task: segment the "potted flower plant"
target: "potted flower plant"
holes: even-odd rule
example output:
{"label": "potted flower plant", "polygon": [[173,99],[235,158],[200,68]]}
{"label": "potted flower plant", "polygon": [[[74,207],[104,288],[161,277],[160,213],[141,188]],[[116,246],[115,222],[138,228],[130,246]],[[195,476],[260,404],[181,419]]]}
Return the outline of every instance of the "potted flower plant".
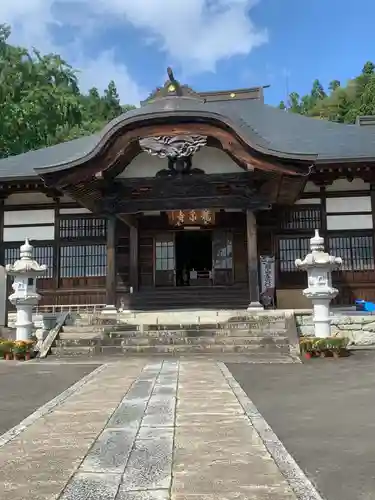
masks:
{"label": "potted flower plant", "polygon": [[13,355],[15,360],[21,360],[25,359],[25,355],[27,351],[27,346],[26,342],[22,341],[15,341],[12,348]]}
{"label": "potted flower plant", "polygon": [[335,358],[343,357],[349,355],[349,351],[347,350],[347,346],[349,341],[347,338],[339,337],[333,337],[328,340],[328,348],[332,353]]}
{"label": "potted flower plant", "polygon": [[35,343],[33,340],[27,340],[29,341],[25,341],[25,349],[26,347],[25,354],[25,360],[30,360],[32,355],[33,350]]}
{"label": "potted flower plant", "polygon": [[318,338],[316,341],[316,348],[319,353],[320,358],[321,357],[330,357],[333,355],[332,354],[329,348],[329,340],[326,338]]}
{"label": "potted flower plant", "polygon": [[5,342],[2,340],[0,340],[0,357],[5,358]]}
{"label": "potted flower plant", "polygon": [[12,351],[13,343],[12,341],[8,340],[2,340],[0,344],[0,352],[2,357],[6,360],[11,360],[13,357]]}
{"label": "potted flower plant", "polygon": [[300,346],[301,352],[304,356],[306,359],[310,359],[312,357],[313,353],[313,343],[312,339],[305,337],[307,338],[302,338],[300,341]]}

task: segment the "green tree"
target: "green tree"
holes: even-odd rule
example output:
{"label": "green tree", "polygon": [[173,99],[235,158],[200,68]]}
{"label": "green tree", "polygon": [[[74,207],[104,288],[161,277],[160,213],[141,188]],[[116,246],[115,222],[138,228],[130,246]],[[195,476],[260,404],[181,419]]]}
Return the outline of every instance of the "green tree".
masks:
{"label": "green tree", "polygon": [[355,123],[357,116],[362,115],[375,115],[375,64],[368,60],[363,67],[361,72],[356,78],[349,80],[346,86],[342,86],[339,80],[332,80],[328,87],[330,93],[327,94],[319,80],[316,79],[313,83],[311,92],[301,97],[296,92],[292,92],[289,97],[290,105],[288,111],[337,122],[344,123]]}
{"label": "green tree", "polygon": [[337,88],[339,88],[341,84],[339,80],[334,80],[329,83],[329,89],[330,93],[334,92]]}
{"label": "green tree", "polygon": [[110,120],[131,108],[131,106],[121,107],[115,83],[110,82],[102,97],[96,89],[91,89],[87,95],[81,93],[78,85],[77,72],[58,55],[54,54],[43,55],[35,49],[30,52],[23,48],[9,44],[10,28],[5,25],[0,25],[0,158],[51,145],[98,131]]}

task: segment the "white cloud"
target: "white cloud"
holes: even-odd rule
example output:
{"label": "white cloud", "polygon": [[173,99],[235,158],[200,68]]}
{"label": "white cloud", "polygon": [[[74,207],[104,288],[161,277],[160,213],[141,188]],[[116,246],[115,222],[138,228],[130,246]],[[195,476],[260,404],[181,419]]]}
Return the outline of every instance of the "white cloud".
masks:
{"label": "white cloud", "polygon": [[[125,64],[115,59],[113,50],[100,51],[95,55],[95,59],[89,58],[85,49],[98,35],[103,28],[103,23],[124,24],[124,31],[128,22],[138,31],[144,42],[150,44],[150,51],[154,48],[164,53],[172,65],[176,63],[182,67],[185,74],[207,71],[214,71],[219,61],[238,55],[247,55],[256,47],[267,41],[267,33],[255,26],[249,15],[252,8],[257,4],[259,0],[191,0],[187,2],[180,0],[1,0],[0,5],[0,19],[12,25],[12,40],[27,46],[35,46],[44,51],[57,51],[74,66],[82,70],[80,81],[83,87],[87,88],[94,85],[101,89],[112,79],[116,82],[123,102],[137,102],[146,94],[131,77]],[[56,42],[55,29],[70,28],[73,35],[73,42],[59,46]],[[150,89],[154,86],[155,82],[150,82]]]}
{"label": "white cloud", "polygon": [[259,0],[135,0],[80,0],[87,1],[98,14],[103,13],[120,17],[129,22],[135,27],[143,29],[154,36],[154,42],[174,60],[190,71],[214,71],[218,61],[237,55],[248,55],[251,50],[267,41],[267,32],[256,28],[249,15],[252,8],[257,4]]}

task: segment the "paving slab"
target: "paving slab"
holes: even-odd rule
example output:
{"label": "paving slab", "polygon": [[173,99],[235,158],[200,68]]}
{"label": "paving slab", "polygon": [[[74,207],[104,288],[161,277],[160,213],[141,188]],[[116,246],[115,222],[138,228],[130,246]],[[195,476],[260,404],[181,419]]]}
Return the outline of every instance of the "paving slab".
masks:
{"label": "paving slab", "polygon": [[[98,374],[48,414],[38,419],[12,440],[0,447],[0,484],[4,485],[0,500],[23,500],[30,498],[44,500],[57,498],[87,454],[108,420],[108,416],[114,411],[131,385],[141,372],[144,365],[142,360],[127,363],[126,367],[119,365],[108,365]],[[97,410],[88,417],[84,412],[76,412],[75,409],[83,402],[87,404],[96,401]],[[108,396],[103,388],[110,385],[111,389]],[[81,480],[79,490],[84,491]],[[92,497],[97,500],[101,499],[99,495]]]}
{"label": "paving slab", "polygon": [[[180,367],[178,400],[176,416],[175,448],[173,470],[172,499],[205,498],[206,494],[214,498],[221,494],[224,499],[241,495],[245,498],[269,498],[273,491],[280,498],[296,499],[295,495],[271,458],[264,445],[244,414],[244,410],[234,395],[216,363],[198,363],[181,361]],[[194,392],[198,389],[204,396],[199,405],[195,403]],[[216,400],[210,405],[210,395],[212,389],[218,390]]]}
{"label": "paving slab", "polygon": [[247,402],[240,398],[233,384],[220,363],[206,359],[156,360],[148,361],[141,358],[127,358],[125,362],[107,363],[100,372],[47,414],[41,417],[13,439],[0,447],[0,484],[5,484],[5,493],[0,500],[23,500],[27,498],[42,500],[236,500],[242,499],[273,500],[321,500],[317,497],[297,495],[290,482],[280,470],[249,417]]}

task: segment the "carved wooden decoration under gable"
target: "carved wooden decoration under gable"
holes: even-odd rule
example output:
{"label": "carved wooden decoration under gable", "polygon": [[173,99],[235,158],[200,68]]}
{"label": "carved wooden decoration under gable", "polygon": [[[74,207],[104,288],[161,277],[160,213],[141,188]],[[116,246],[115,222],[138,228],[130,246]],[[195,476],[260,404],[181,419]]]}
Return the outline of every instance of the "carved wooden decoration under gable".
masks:
{"label": "carved wooden decoration under gable", "polygon": [[147,137],[139,141],[142,150],[153,156],[157,156],[160,158],[183,158],[190,157],[207,144],[207,137],[200,135],[178,135],[176,136],[163,136]]}
{"label": "carved wooden decoration under gable", "polygon": [[161,136],[147,137],[138,141],[142,150],[153,156],[168,160],[167,169],[163,169],[155,175],[158,177],[200,174],[205,173],[200,169],[192,169],[192,157],[198,150],[207,145],[207,137],[200,135],[178,135],[176,136]]}

